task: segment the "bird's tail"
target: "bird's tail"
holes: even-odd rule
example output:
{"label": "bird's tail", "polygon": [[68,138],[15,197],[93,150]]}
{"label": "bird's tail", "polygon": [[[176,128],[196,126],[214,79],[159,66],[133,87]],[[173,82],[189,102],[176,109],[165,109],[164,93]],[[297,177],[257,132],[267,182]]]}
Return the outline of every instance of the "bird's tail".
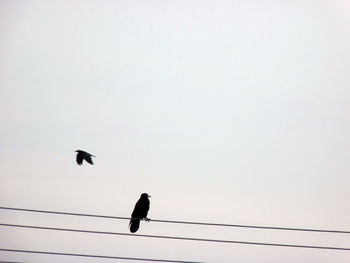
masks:
{"label": "bird's tail", "polygon": [[129,224],[130,228],[130,232],[133,233],[134,233],[139,229],[140,221],[139,219],[131,219]]}

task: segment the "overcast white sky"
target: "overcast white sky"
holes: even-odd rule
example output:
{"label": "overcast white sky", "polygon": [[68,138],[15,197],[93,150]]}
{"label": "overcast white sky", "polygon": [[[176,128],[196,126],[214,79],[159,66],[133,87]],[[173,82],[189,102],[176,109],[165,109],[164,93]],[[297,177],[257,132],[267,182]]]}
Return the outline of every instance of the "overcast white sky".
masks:
{"label": "overcast white sky", "polygon": [[[349,230],[350,140],[350,4],[347,0],[301,1],[15,1],[1,0],[0,8],[0,206],[4,206],[124,216],[129,216],[141,193],[146,192],[152,195],[149,218],[239,224],[269,225]],[[150,258],[188,260],[221,263],[238,262],[345,263],[350,261],[350,252],[328,251],[149,239],[133,237],[105,236],[0,227],[0,248],[21,249]],[[350,247],[350,237],[345,235],[314,233],[292,233],[273,231],[187,226],[142,222],[138,233],[263,242]],[[87,229],[128,233],[128,221],[119,221],[0,211],[0,222]],[[106,262],[102,260],[0,252],[0,260],[36,262]],[[76,166],[74,152],[78,148],[97,155],[94,166]]]}

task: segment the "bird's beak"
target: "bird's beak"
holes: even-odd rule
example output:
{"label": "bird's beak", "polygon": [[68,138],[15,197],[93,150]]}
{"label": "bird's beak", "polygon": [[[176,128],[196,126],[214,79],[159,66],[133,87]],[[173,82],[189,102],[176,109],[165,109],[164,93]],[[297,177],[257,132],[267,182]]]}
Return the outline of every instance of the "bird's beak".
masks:
{"label": "bird's beak", "polygon": [[149,194],[148,197],[151,197]]}

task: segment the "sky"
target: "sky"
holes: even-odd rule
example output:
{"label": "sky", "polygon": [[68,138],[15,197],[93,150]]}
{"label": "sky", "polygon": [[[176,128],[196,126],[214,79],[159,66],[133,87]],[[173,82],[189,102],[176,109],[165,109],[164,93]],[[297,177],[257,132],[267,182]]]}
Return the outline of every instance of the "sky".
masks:
{"label": "sky", "polygon": [[[168,1],[76,1],[2,1],[0,5],[0,206],[129,217],[141,193],[146,192],[152,196],[148,218],[235,224],[349,230],[350,140],[350,4],[347,0],[291,1]],[[4,248],[220,263],[237,262],[344,263],[350,260],[350,252],[156,239],[122,236],[110,236],[12,228],[0,226],[0,248]],[[178,236],[230,240],[340,247],[350,247],[350,236],[345,234],[291,232],[166,224],[143,221],[137,234]],[[128,221],[39,214],[0,210],[0,223],[20,224],[119,232],[129,233]],[[107,262],[105,260],[0,252],[0,260],[31,262]],[[95,155],[93,166],[76,164],[74,150],[85,150]]]}

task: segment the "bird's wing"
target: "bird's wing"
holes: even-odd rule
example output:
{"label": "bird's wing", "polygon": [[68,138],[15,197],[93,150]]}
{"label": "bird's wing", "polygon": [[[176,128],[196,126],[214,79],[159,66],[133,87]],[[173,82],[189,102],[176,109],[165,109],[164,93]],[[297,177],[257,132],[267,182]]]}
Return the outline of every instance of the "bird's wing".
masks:
{"label": "bird's wing", "polygon": [[142,211],[142,204],[141,200],[138,200],[132,213],[132,218],[143,218],[141,217]]}
{"label": "bird's wing", "polygon": [[134,210],[132,214],[132,218],[137,218],[142,219],[147,217],[147,215],[149,208],[149,201],[148,199],[144,200],[143,199],[139,199],[136,204]]}
{"label": "bird's wing", "polygon": [[76,157],[76,161],[78,165],[81,165],[83,161],[83,157],[82,154],[78,153]]}
{"label": "bird's wing", "polygon": [[85,155],[84,159],[89,163],[92,165],[93,165],[93,163],[92,159],[90,155]]}

